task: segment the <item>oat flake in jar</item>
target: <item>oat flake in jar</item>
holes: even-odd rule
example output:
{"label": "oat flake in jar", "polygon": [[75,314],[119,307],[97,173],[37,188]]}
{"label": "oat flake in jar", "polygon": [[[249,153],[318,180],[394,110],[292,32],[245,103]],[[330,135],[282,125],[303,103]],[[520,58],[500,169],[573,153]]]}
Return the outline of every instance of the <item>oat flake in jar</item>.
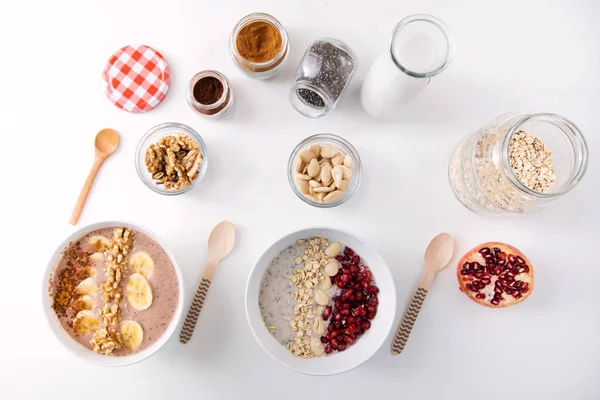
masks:
{"label": "oat flake in jar", "polygon": [[391,34],[388,49],[384,52],[374,61],[362,86],[361,93],[361,100],[364,110],[374,118],[387,121],[398,120],[401,108],[410,102],[425,88],[432,78],[446,69],[450,62],[454,51],[454,38],[446,25],[441,21],[429,15],[420,14],[407,17],[398,23]]}
{"label": "oat flake in jar", "polygon": [[488,124],[462,139],[453,151],[449,165],[449,177],[452,188],[457,198],[468,208],[477,213],[505,214],[534,212],[551,201],[562,196],[571,190],[579,183],[586,171],[588,159],[588,149],[584,138],[579,130],[572,122],[561,116],[553,114],[533,114],[521,112],[514,112],[501,115]]}

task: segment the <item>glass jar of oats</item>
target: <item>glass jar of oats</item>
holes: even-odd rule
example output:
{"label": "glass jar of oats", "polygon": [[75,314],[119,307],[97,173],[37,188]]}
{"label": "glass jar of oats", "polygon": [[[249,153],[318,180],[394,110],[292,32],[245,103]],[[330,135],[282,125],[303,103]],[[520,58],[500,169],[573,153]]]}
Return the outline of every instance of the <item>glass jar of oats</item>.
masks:
{"label": "glass jar of oats", "polygon": [[553,114],[535,114],[520,112],[513,112],[499,116],[488,124],[462,139],[452,153],[449,165],[449,177],[452,188],[459,201],[473,212],[497,214],[527,213],[537,211],[552,200],[562,196],[574,188],[582,178],[587,168],[588,152],[585,140],[578,128],[572,122],[561,116]]}

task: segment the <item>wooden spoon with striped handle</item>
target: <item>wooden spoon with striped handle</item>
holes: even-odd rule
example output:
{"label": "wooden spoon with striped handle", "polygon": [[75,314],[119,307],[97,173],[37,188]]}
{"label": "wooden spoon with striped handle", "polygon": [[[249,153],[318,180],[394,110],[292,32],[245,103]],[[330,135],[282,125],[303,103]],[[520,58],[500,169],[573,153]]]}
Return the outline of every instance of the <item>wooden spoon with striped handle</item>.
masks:
{"label": "wooden spoon with striped handle", "polygon": [[403,351],[429,289],[436,273],[447,265],[452,257],[454,250],[454,241],[452,236],[447,233],[441,233],[432,239],[426,249],[424,257],[425,271],[408,309],[405,314],[392,342],[391,351],[393,355],[398,355]]}
{"label": "wooden spoon with striped handle", "polygon": [[212,280],[216,267],[220,261],[229,255],[233,247],[235,240],[235,228],[229,221],[222,221],[213,228],[208,240],[208,262],[187,315],[180,333],[180,342],[184,344],[188,342],[192,336]]}

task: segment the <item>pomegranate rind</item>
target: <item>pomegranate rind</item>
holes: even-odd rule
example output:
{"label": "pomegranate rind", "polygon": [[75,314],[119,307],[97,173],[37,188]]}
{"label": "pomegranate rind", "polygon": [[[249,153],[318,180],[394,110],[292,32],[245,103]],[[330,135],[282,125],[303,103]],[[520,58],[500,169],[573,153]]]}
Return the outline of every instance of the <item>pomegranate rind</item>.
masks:
{"label": "pomegranate rind", "polygon": [[[478,304],[491,308],[503,308],[522,303],[532,293],[534,286],[534,269],[532,264],[528,258],[518,249],[508,244],[500,242],[487,242],[476,246],[470,250],[462,257],[458,263],[456,272],[460,290],[468,296],[472,300]],[[529,266],[529,273],[522,273],[518,275],[521,279],[529,284],[529,290],[519,300],[511,296],[505,295],[504,300],[497,305],[492,304],[485,299],[478,299],[475,297],[476,293],[468,289],[465,285],[471,280],[466,280],[461,271],[465,262],[472,262],[476,261],[485,265],[484,259],[478,251],[486,247],[491,249],[495,247],[500,249],[504,253],[516,255],[522,258],[525,263]],[[523,280],[523,275],[528,278]]]}

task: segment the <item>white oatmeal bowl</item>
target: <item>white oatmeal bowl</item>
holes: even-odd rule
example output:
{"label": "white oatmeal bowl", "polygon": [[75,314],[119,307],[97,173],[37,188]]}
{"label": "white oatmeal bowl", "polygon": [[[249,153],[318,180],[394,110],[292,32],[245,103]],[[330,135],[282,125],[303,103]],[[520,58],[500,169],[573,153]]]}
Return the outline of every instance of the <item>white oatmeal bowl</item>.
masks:
{"label": "white oatmeal bowl", "polygon": [[[73,354],[93,364],[101,366],[126,366],[142,361],[155,353],[168,341],[182,318],[184,293],[182,274],[174,256],[164,242],[154,233],[139,225],[117,221],[105,221],[96,223],[80,228],[62,241],[50,259],[46,268],[42,289],[43,308],[50,328],[60,343]],[[71,258],[65,263],[66,254],[73,251],[83,254],[87,252],[87,243],[103,234],[116,234],[115,229],[131,230],[134,235],[124,259],[129,265],[125,271],[121,283],[120,320],[115,321],[116,326],[123,334],[123,323],[135,321],[142,330],[137,332],[138,343],[136,349],[128,349],[125,340],[121,348],[108,355],[96,353],[89,342],[93,331],[87,333],[75,332],[75,320],[65,314],[61,316],[58,310],[56,292],[56,282],[61,282],[64,275],[59,272],[67,270],[68,266],[79,263]],[[97,328],[105,327],[100,309],[102,305],[104,280],[100,276],[104,274],[105,260],[93,267],[80,263],[82,267],[94,269],[95,288],[81,297],[75,294],[79,300],[86,296],[92,303],[90,307],[76,313],[93,313],[98,321]],[[140,265],[145,268],[146,282],[150,285],[151,299],[144,309],[132,307],[129,296],[131,289],[129,285],[134,275],[142,275],[137,272]],[[87,278],[74,288],[91,288],[89,284],[83,285],[91,278]],[[99,262],[93,256],[100,253],[98,250],[85,260]],[[143,253],[146,263],[141,265],[139,255]],[[110,256],[111,250],[106,246],[105,255]],[[136,254],[137,265],[130,263]],[[71,298],[69,308],[76,303]],[[152,264],[152,271],[148,270],[148,263]]]}
{"label": "white oatmeal bowl", "polygon": [[[247,282],[245,304],[248,322],[255,339],[268,354],[283,365],[298,372],[310,375],[330,375],[342,373],[357,367],[369,359],[383,344],[392,328],[396,312],[396,293],[392,276],[383,258],[366,242],[353,234],[336,229],[317,227],[297,231],[280,238],[261,255],[254,265]],[[306,276],[301,270],[312,266],[317,279],[307,301],[312,305],[297,309],[307,303],[296,296],[303,281],[298,281],[293,275]],[[352,296],[352,285],[360,285],[364,281],[368,281],[360,295],[364,305]],[[311,327],[299,335],[297,325],[299,312],[301,318],[306,317]],[[352,269],[360,270],[360,277],[348,283],[339,281]],[[349,311],[343,315],[343,305],[344,292],[350,292]],[[365,328],[348,334],[349,325],[361,325]],[[300,260],[308,248],[310,257],[304,261]],[[320,264],[311,256],[320,252]],[[341,336],[333,336],[336,340],[334,346],[331,338],[335,330]],[[369,312],[363,311],[361,317],[357,316],[360,306]],[[327,239],[322,245],[313,238]],[[360,289],[354,288],[354,296],[359,296]],[[299,336],[311,336],[299,342]],[[311,251],[321,246],[325,251]],[[339,251],[329,252],[336,245]],[[334,263],[334,272],[330,267]]]}

